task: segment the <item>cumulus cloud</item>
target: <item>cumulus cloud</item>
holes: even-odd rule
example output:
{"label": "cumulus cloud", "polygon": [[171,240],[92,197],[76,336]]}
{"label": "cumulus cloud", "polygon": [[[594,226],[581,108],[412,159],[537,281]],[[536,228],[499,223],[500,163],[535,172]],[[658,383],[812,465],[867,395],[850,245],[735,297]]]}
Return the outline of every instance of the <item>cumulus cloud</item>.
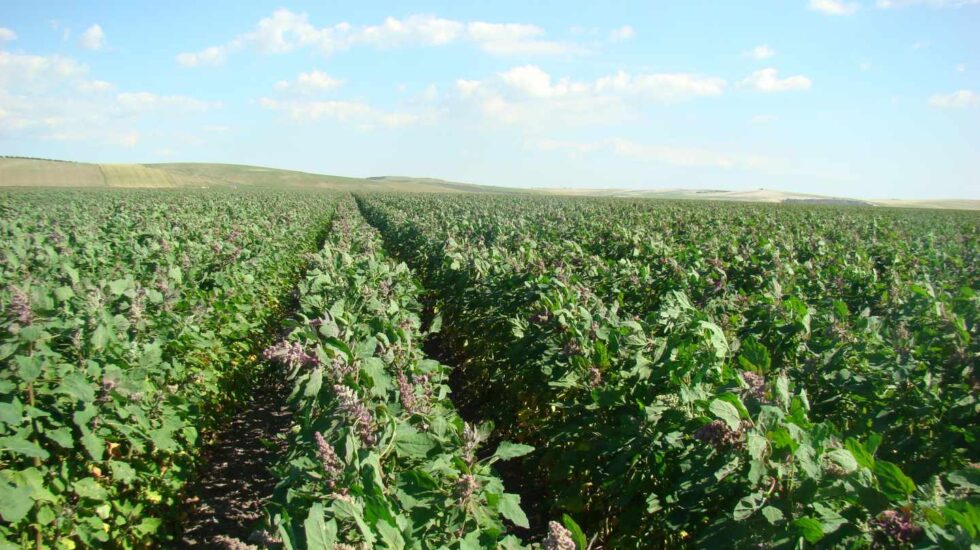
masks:
{"label": "cumulus cloud", "polygon": [[0,27],[0,43],[10,41],[17,40],[17,34],[12,30],[8,28],[4,27]]}
{"label": "cumulus cloud", "polygon": [[343,85],[344,81],[340,79],[333,78],[324,72],[319,70],[314,70],[308,72],[300,73],[294,81],[288,81],[284,80],[280,81],[275,84],[276,89],[282,91],[290,90],[308,94],[327,91],[335,89]]}
{"label": "cumulus cloud", "polygon": [[635,32],[633,28],[629,25],[625,25],[610,32],[610,40],[617,42],[621,42],[626,41],[631,39],[635,36]]}
{"label": "cumulus cloud", "polygon": [[935,94],[929,100],[929,105],[938,108],[963,108],[980,106],[980,94],[971,90],[959,90],[948,94]]}
{"label": "cumulus cloud", "polygon": [[94,24],[83,32],[79,39],[79,45],[83,48],[90,50],[100,50],[104,48],[106,40],[105,35],[100,25]]}
{"label": "cumulus cloud", "polygon": [[483,80],[458,80],[455,84],[456,100],[470,106],[475,106],[484,117],[494,122],[535,126],[554,125],[606,124],[628,120],[639,116],[638,107],[648,103],[667,104],[723,94],[727,82],[720,78],[690,73],[643,73],[633,74],[622,71],[592,80],[573,80],[569,78],[555,78],[536,65],[523,65],[498,73],[496,77]]}
{"label": "cumulus cloud", "polygon": [[828,15],[841,16],[853,15],[859,8],[859,4],[836,0],[810,0],[809,7],[811,10],[820,12]]}
{"label": "cumulus cloud", "polygon": [[57,86],[67,80],[82,76],[87,73],[87,67],[69,58],[57,55],[45,56],[25,54],[17,54],[0,51],[0,88],[16,87],[30,91],[36,91]]}
{"label": "cumulus cloud", "polygon": [[179,95],[159,95],[144,91],[114,93],[115,87],[112,83],[91,78],[87,67],[68,57],[24,54],[0,51],[0,109],[4,114],[0,119],[0,139],[33,139],[67,141],[86,141],[112,146],[132,147],[140,143],[137,127],[142,123],[156,124],[161,119],[219,108],[222,104]]}
{"label": "cumulus cloud", "polygon": [[750,87],[758,91],[766,93],[793,91],[809,90],[813,82],[808,77],[801,75],[792,76],[781,79],[778,76],[778,70],[770,67],[756,71],[738,84],[743,87]]}
{"label": "cumulus cloud", "polygon": [[776,53],[774,49],[767,45],[763,44],[755,47],[749,53],[754,59],[759,60],[764,60],[773,57]]}
{"label": "cumulus cloud", "polygon": [[382,49],[410,46],[442,46],[454,43],[467,42],[490,54],[499,55],[527,54],[532,55],[564,54],[583,52],[584,48],[572,44],[544,39],[545,31],[536,25],[513,23],[466,22],[440,18],[432,15],[418,14],[401,19],[389,17],[377,25],[355,25],[345,22],[323,27],[313,25],[306,14],[280,9],[259,21],[253,30],[239,35],[224,44],[208,47],[196,52],[187,52],[177,55],[177,62],[184,67],[194,67],[220,65],[232,54],[248,49],[267,54],[282,54],[301,48],[315,48],[325,55],[359,46],[366,46]]}

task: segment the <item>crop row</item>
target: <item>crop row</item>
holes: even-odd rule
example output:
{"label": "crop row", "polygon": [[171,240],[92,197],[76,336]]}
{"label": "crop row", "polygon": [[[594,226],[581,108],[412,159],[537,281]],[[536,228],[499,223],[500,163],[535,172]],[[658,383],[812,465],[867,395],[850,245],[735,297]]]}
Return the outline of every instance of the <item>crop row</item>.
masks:
{"label": "crop row", "polygon": [[[464,371],[465,396],[508,437],[539,448],[522,462],[538,476],[533,482],[550,493],[553,512],[569,512],[613,546],[767,544],[786,547],[805,541],[827,545],[905,544],[915,541],[956,548],[977,537],[976,406],[971,358],[976,358],[976,265],[967,244],[976,241],[976,220],[882,218],[874,253],[862,255],[860,223],[834,209],[771,209],[690,205],[664,213],[652,206],[637,218],[630,202],[617,207],[589,201],[441,198],[367,195],[358,199],[365,216],[383,233],[390,250],[416,267],[444,321],[442,339]],[[909,269],[900,230],[923,227],[942,232],[947,241],[921,247],[935,285],[886,280],[884,297],[874,279],[881,274],[923,276],[923,269]],[[580,213],[600,208],[614,211],[619,233],[612,237]],[[879,265],[888,253],[898,268]],[[825,244],[839,240],[860,252]],[[672,234],[659,215],[669,218],[676,229]],[[894,347],[894,337],[905,338],[905,347]],[[691,235],[706,235],[700,247]],[[732,211],[751,220],[736,222]],[[781,239],[775,226],[792,235]]]}
{"label": "crop row", "polygon": [[142,547],[167,537],[165,520],[176,516],[182,490],[194,471],[201,435],[249,385],[245,382],[260,362],[255,359],[299,274],[302,253],[314,250],[336,199],[335,195],[269,192],[252,193],[128,191],[16,191],[3,194],[0,227],[0,513],[0,548]]}
{"label": "crop row", "polygon": [[[378,233],[363,221],[352,198],[340,204],[330,235],[322,250],[310,258],[308,273],[299,287],[299,309],[286,337],[266,351],[266,356],[279,362],[293,383],[294,427],[287,453],[277,469],[280,481],[269,509],[272,536],[288,548],[326,549],[342,544],[396,548],[523,548],[519,539],[507,533],[506,521],[526,529],[528,522],[516,494],[508,493],[491,468],[495,462],[521,456],[533,450],[529,446],[501,442],[492,454],[481,454],[480,445],[489,435],[490,427],[469,425],[460,418],[449,398],[448,367],[425,357],[420,344],[430,332],[422,328],[418,285],[408,267],[386,256]],[[554,536],[572,534],[554,523]]]}

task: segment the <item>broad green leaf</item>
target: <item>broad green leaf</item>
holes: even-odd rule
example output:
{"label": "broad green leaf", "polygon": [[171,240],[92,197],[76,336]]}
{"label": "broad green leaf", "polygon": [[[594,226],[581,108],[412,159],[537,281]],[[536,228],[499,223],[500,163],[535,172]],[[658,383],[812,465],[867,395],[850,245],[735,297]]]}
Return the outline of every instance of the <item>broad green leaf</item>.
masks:
{"label": "broad green leaf", "polygon": [[105,500],[108,495],[104,487],[102,487],[93,477],[86,477],[75,482],[73,485],[74,492],[80,497],[95,500]]}
{"label": "broad green leaf", "polygon": [[737,431],[740,426],[740,415],[738,409],[730,403],[716,398],[709,406],[709,410],[716,416],[725,422],[732,431]]}
{"label": "broad green leaf", "polygon": [[818,542],[823,538],[824,534],[821,522],[817,519],[806,517],[793,520],[792,524],[798,533],[809,543],[814,544]]}
{"label": "broad green leaf", "polygon": [[520,507],[520,496],[515,494],[505,493],[500,498],[497,506],[498,510],[504,517],[520,527],[529,528],[528,518]]}
{"label": "broad green leaf", "polygon": [[12,485],[0,478],[0,515],[4,520],[13,524],[24,518],[34,505],[34,501],[31,497],[31,490],[29,487]]}
{"label": "broad green leaf", "polygon": [[337,528],[336,524],[333,520],[326,522],[324,518],[324,509],[321,503],[315,501],[310,508],[309,514],[304,522],[304,527],[307,545],[308,550],[332,550],[336,544]]}
{"label": "broad green leaf", "polygon": [[875,464],[874,471],[875,475],[878,480],[881,491],[892,500],[901,500],[906,498],[912,494],[915,490],[916,486],[912,479],[905,475],[896,464],[878,459]]}
{"label": "broad green leaf", "polygon": [[399,425],[396,431],[394,443],[395,448],[398,453],[403,456],[413,458],[423,458],[438,444],[431,436],[417,431],[408,424],[404,423]]}
{"label": "broad green leaf", "polygon": [[501,442],[491,459],[491,463],[500,460],[505,460],[526,455],[534,451],[534,447],[522,444],[517,444],[506,441]]}
{"label": "broad green leaf", "polygon": [[21,437],[15,436],[5,437],[0,438],[0,450],[6,451],[25,456],[45,460],[49,457],[49,453],[35,443]]}
{"label": "broad green leaf", "polygon": [[775,525],[782,521],[784,518],[783,512],[779,509],[772,506],[764,506],[761,511],[764,517],[768,520],[770,524]]}

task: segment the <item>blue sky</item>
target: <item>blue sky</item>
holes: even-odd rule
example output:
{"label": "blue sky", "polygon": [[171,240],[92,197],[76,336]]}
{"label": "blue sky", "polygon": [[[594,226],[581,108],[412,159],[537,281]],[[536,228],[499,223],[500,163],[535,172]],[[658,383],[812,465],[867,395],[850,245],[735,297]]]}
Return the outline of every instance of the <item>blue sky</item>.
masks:
{"label": "blue sky", "polygon": [[350,176],[396,174],[515,186],[744,189],[759,188],[872,198],[980,198],[980,0],[786,0],[775,2],[435,2],[186,2],[54,2],[6,0],[0,14],[0,153],[99,162],[221,162],[254,164]]}

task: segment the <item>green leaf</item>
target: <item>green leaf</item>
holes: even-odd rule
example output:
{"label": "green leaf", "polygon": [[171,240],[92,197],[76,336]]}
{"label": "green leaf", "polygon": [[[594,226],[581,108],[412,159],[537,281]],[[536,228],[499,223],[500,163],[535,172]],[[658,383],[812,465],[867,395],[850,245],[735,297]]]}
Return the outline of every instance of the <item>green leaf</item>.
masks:
{"label": "green leaf", "polygon": [[75,372],[67,375],[63,378],[62,382],[57,388],[56,393],[67,395],[73,397],[76,401],[90,402],[95,400],[95,390],[93,386],[85,377],[82,373]]}
{"label": "green leaf", "polygon": [[529,522],[527,517],[521,508],[520,503],[521,497],[515,494],[505,493],[500,498],[497,505],[497,509],[504,517],[520,527],[529,528]]}
{"label": "green leaf", "polygon": [[72,431],[66,427],[62,427],[57,429],[45,432],[45,434],[48,438],[56,443],[63,448],[68,449],[73,448],[74,443]]}
{"label": "green leaf", "polygon": [[106,499],[107,495],[107,491],[92,477],[87,477],[77,481],[73,485],[74,492],[80,497],[101,501]]}
{"label": "green leaf", "polygon": [[719,399],[715,399],[711,403],[709,407],[710,412],[725,422],[732,431],[737,431],[740,426],[740,415],[738,409],[730,403]]}
{"label": "green leaf", "polygon": [[320,367],[316,367],[312,372],[304,390],[304,395],[307,397],[317,397],[322,386],[322,381],[323,369]]}
{"label": "green leaf", "polygon": [[812,544],[816,543],[822,539],[824,535],[821,522],[817,519],[806,517],[793,520],[792,524],[796,529],[797,532],[808,542]]}
{"label": "green leaf", "polygon": [[66,286],[62,286],[57,288],[54,292],[55,296],[59,301],[63,302],[69,300],[75,296],[75,294],[71,287]]}
{"label": "green leaf", "polygon": [[113,479],[121,483],[128,484],[137,479],[137,474],[131,465],[126,462],[110,460],[109,465],[112,473]]}
{"label": "green leaf", "polygon": [[0,514],[6,522],[15,523],[24,518],[34,505],[34,501],[31,497],[31,488],[24,486],[15,486],[10,484],[3,480],[0,480]]}
{"label": "green leaf", "polygon": [[563,514],[562,518],[562,522],[565,528],[569,530],[578,550],[586,550],[588,547],[588,541],[581,527],[567,514]]}
{"label": "green leaf", "polygon": [[116,296],[120,295],[128,289],[130,281],[127,279],[117,279],[108,283],[109,290],[112,295]]}
{"label": "green leaf", "polygon": [[396,550],[403,550],[405,547],[405,542],[400,531],[385,520],[379,520],[375,525],[376,529],[381,536],[381,539],[387,547]]}
{"label": "green leaf", "polygon": [[80,441],[91,458],[97,461],[101,460],[105,449],[105,445],[104,441],[86,428]]}
{"label": "green leaf", "polygon": [[738,361],[741,366],[746,370],[764,374],[769,371],[771,364],[771,359],[767,348],[754,337],[750,336],[741,342],[741,350]]}
{"label": "green leaf", "polygon": [[405,423],[398,425],[395,436],[394,446],[398,454],[406,457],[417,458],[424,458],[438,444],[431,436],[417,431],[411,426]]}
{"label": "green leaf", "polygon": [[337,528],[336,523],[332,520],[329,522],[325,522],[324,515],[324,507],[320,502],[314,502],[311,507],[308,515],[304,523],[304,527],[307,545],[307,550],[332,550],[336,544]]}
{"label": "green leaf", "polygon": [[12,436],[0,438],[0,449],[33,458],[37,458],[45,460],[49,457],[49,453],[35,443],[21,437]]}
{"label": "green leaf", "polygon": [[846,473],[851,473],[858,469],[858,463],[851,451],[844,449],[835,449],[824,453],[823,457],[827,460],[835,464],[839,467]]}
{"label": "green leaf", "polygon": [[892,500],[900,500],[905,499],[915,491],[916,486],[912,479],[905,475],[896,464],[882,460],[878,460],[875,465],[874,472],[878,480],[881,491]]}
{"label": "green leaf", "polygon": [[490,460],[491,463],[501,460],[506,460],[526,455],[534,451],[534,447],[522,444],[517,444],[505,441],[500,444]]}
{"label": "green leaf", "polygon": [[867,450],[865,446],[859,441],[853,438],[846,438],[844,445],[845,447],[860,466],[873,470],[875,466],[875,459],[872,453]]}
{"label": "green leaf", "polygon": [[784,516],[781,510],[775,507],[771,506],[765,506],[761,511],[764,517],[768,520],[770,524],[775,525],[783,520]]}
{"label": "green leaf", "polygon": [[757,492],[743,498],[737,503],[733,513],[733,518],[737,521],[741,521],[746,519],[752,515],[764,505],[766,498],[762,492]]}

